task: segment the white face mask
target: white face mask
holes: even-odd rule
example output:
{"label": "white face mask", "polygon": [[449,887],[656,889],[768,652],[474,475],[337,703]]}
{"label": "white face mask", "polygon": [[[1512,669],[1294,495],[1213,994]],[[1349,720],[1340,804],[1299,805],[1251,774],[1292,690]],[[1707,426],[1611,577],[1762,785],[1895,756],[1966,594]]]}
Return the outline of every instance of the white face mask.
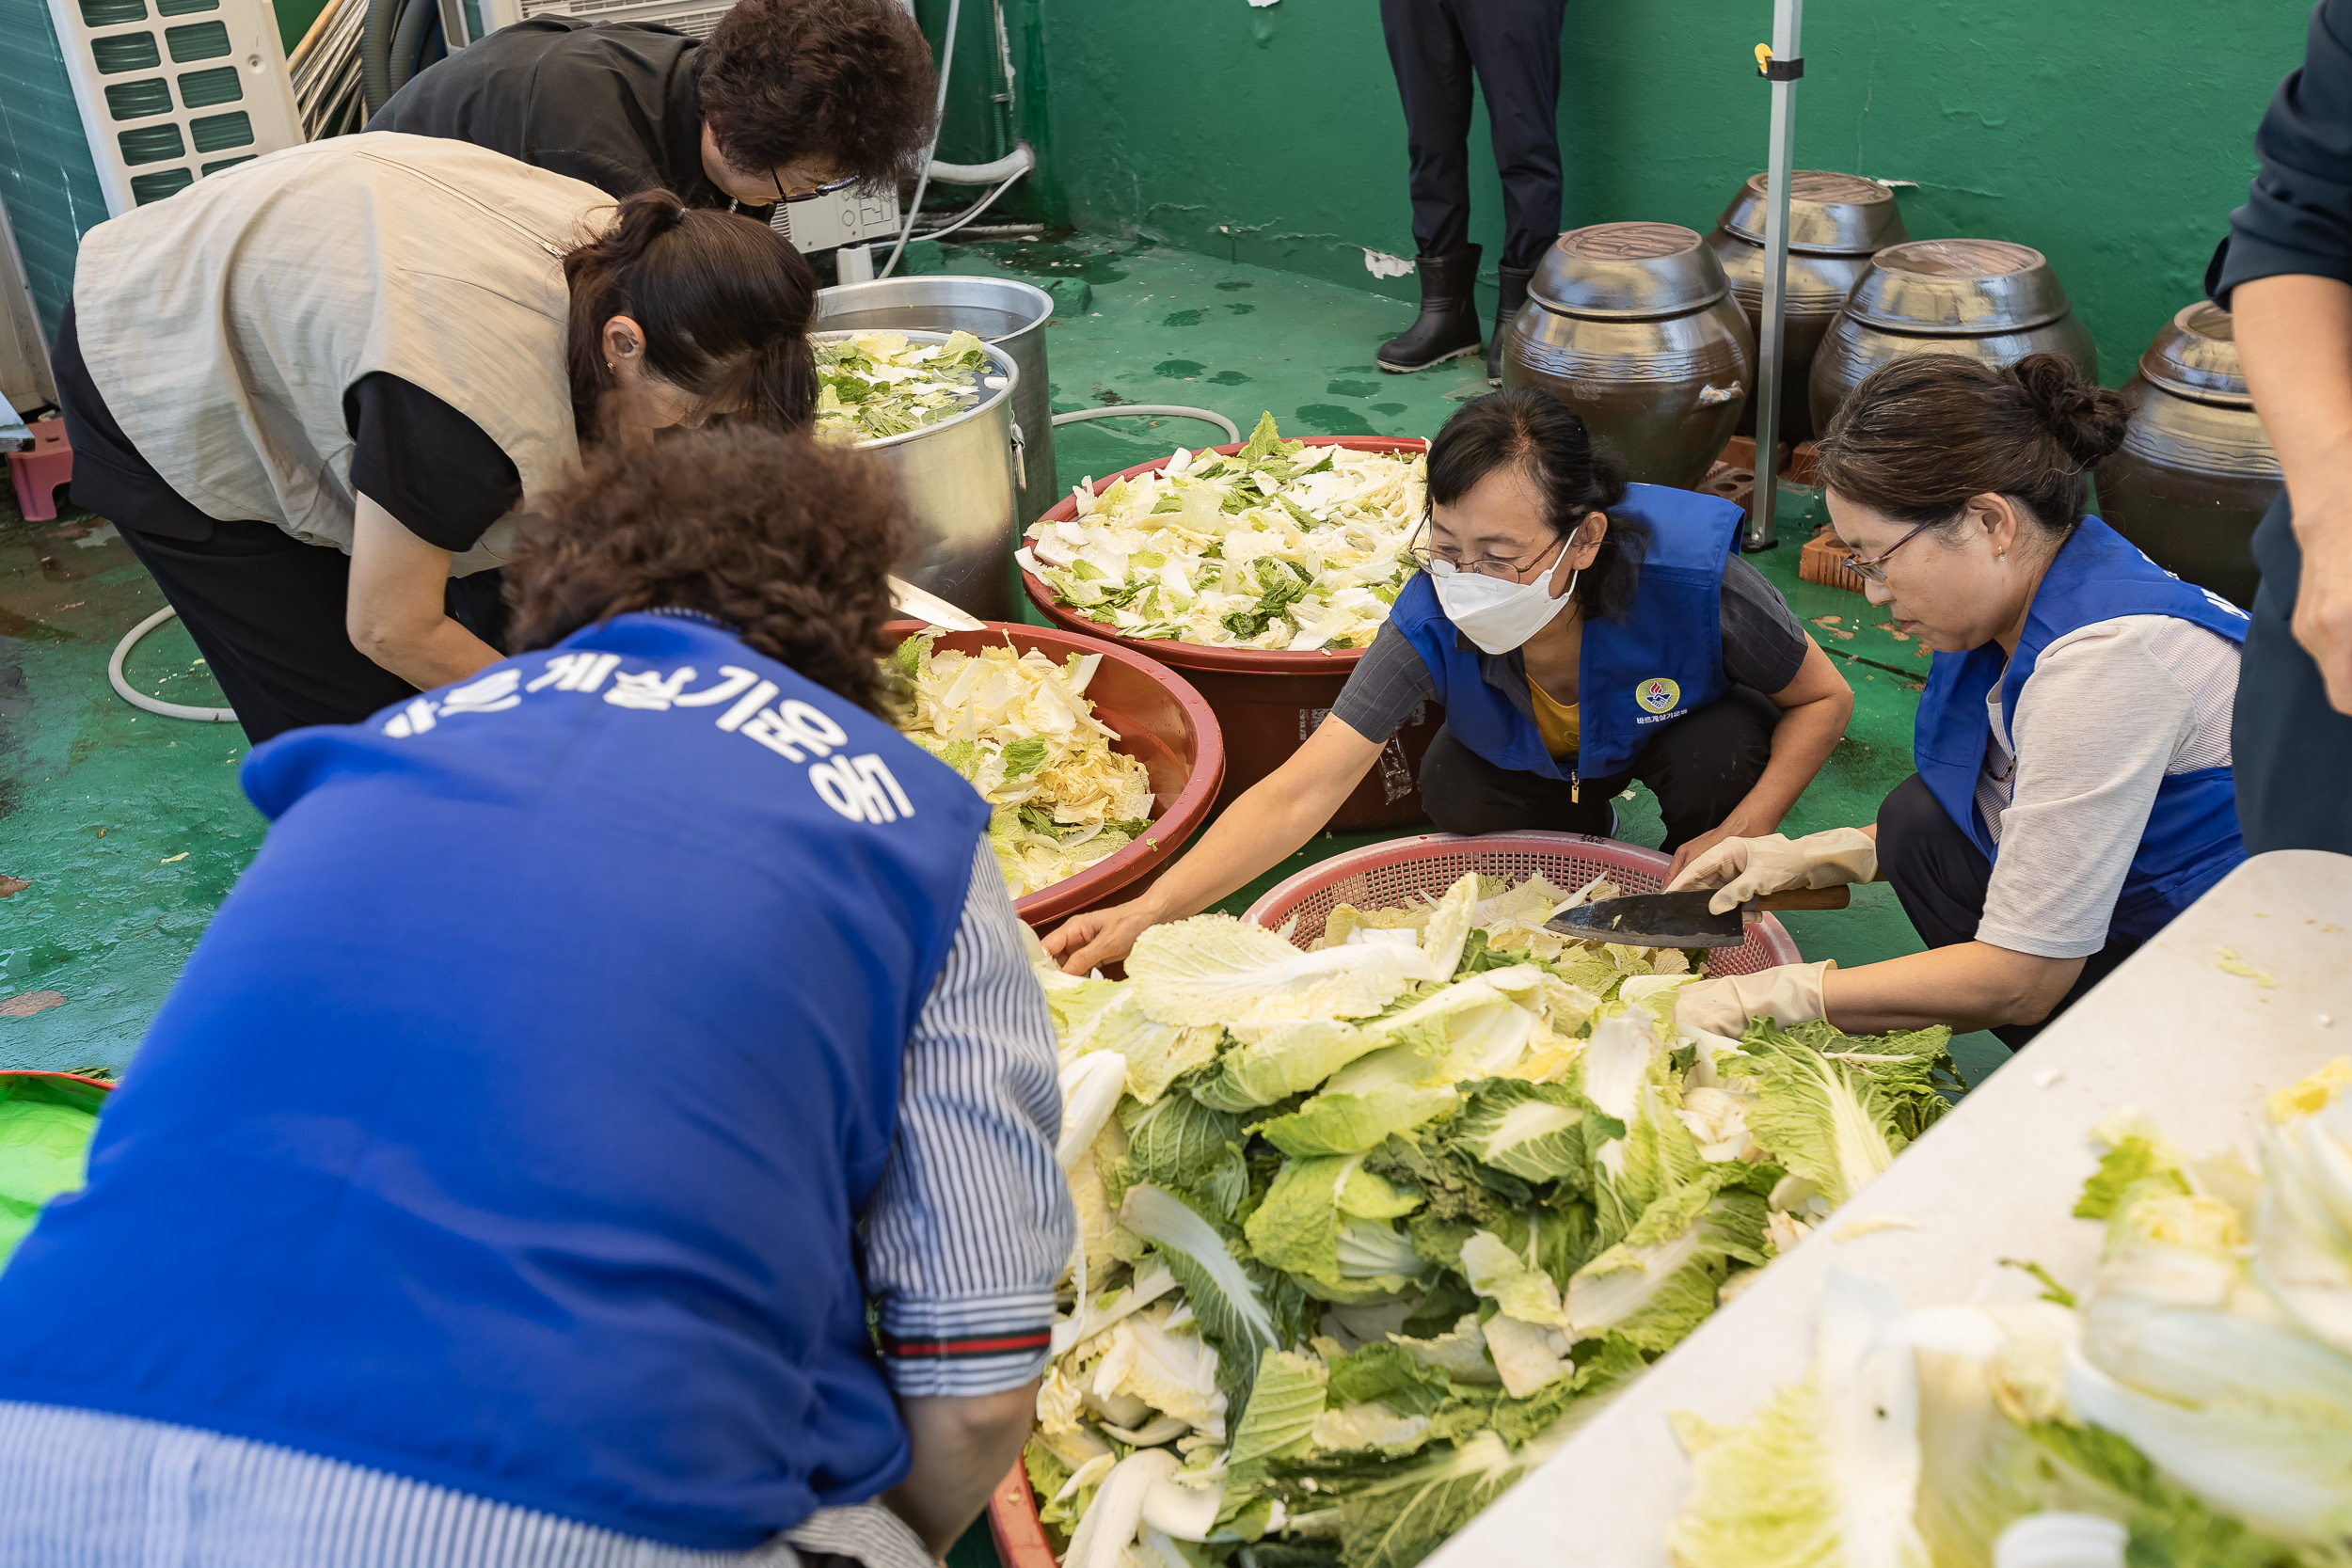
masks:
{"label": "white face mask", "polygon": [[1520,647],[1560,615],[1571,604],[1578,573],[1573,572],[1567,590],[1556,599],[1549,593],[1549,580],[1572,539],[1563,539],[1560,550],[1533,581],[1524,583],[1455,570],[1443,561],[1432,561],[1429,567],[1437,598],[1449,620],[1480,649],[1490,655],[1501,655]]}

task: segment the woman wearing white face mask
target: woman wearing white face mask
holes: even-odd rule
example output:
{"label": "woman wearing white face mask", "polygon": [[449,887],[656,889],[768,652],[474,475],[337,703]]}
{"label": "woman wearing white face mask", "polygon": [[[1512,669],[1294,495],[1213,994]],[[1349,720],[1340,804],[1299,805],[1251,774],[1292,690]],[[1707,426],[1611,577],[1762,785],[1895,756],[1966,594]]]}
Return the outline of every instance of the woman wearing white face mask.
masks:
{"label": "woman wearing white face mask", "polygon": [[2088,469],[2122,447],[2128,410],[2058,356],[2035,355],[2006,370],[1953,356],[1919,356],[1881,369],[1855,388],[1820,444],[1830,515],[1877,604],[1935,657],[1915,722],[1916,774],[1890,793],[1871,828],[1724,841],[1689,862],[1679,883],[1721,887],[1720,905],[1775,890],[1885,879],[1931,951],[1850,970],[1796,965],[1687,988],[1679,1016],[1699,1027],[1735,1035],[1758,1013],[1790,1023],[1822,1018],[1860,1034],[1929,1025],[1991,1029],[2014,1050],[2243,859],[2231,767],[2230,730],[2246,614],[2217,596],[2174,578],[2086,510]]}
{"label": "woman wearing white face mask", "polygon": [[1143,928],[1207,907],[1267,870],[1317,832],[1375,763],[1387,741],[1426,702],[1443,705],[1447,721],[1422,763],[1419,784],[1434,824],[1443,831],[1472,833],[1530,829],[1611,833],[1613,798],[1638,777],[1659,796],[1668,848],[1685,860],[1725,838],[1771,832],[1844,734],[1852,691],[1762,576],[1733,554],[1740,511],[1722,499],[1625,482],[1569,409],[1541,391],[1515,388],[1466,404],[1430,444],[1424,574],[1411,580],[1324,723],[1292,759],[1236,800],[1193,850],[1137,900],[1071,920],[1046,939],[1049,949],[1073,973],[1123,958]]}

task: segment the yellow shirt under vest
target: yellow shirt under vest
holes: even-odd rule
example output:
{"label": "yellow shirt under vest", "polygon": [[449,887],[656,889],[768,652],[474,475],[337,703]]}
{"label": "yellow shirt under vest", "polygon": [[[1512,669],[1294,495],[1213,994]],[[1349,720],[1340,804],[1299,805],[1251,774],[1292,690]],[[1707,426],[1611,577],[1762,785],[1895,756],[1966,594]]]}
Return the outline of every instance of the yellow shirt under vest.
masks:
{"label": "yellow shirt under vest", "polygon": [[1556,760],[1565,760],[1577,754],[1580,749],[1580,704],[1559,704],[1530,677],[1529,688],[1534,721],[1548,752]]}

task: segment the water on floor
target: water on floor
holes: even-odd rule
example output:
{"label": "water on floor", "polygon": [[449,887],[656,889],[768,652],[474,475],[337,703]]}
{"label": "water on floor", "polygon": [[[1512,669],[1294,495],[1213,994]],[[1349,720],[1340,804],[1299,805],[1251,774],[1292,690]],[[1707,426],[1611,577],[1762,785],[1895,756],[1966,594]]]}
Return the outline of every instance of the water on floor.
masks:
{"label": "water on floor", "polygon": [[[0,1067],[119,1067],[125,1062],[214,910],[259,845],[263,825],[235,786],[245,738],[233,725],[199,724],[138,713],[108,686],[107,660],[122,634],[164,601],[110,525],[68,507],[55,522],[26,523],[0,495]],[[1221,411],[1244,430],[1270,409],[1287,435],[1426,435],[1484,385],[1482,361],[1465,358],[1407,377],[1379,372],[1373,350],[1410,320],[1410,308],[1380,296],[1290,274],[1127,241],[1081,238],[946,246],[947,269],[1017,277],[1050,288],[1061,309],[1047,337],[1057,411],[1125,403],[1184,404]],[[1783,546],[1756,558],[1849,673],[1858,698],[1851,731],[1784,827],[1790,834],[1871,820],[1880,798],[1911,770],[1910,733],[1925,654],[1895,635],[1859,595],[1798,581],[1797,548],[1819,517],[1817,494],[1783,488]],[[1054,436],[1062,486],[1223,436],[1200,421],[1140,416],[1058,427]],[[1847,911],[1784,916],[1804,954],[1854,965],[1915,950],[1918,943],[1886,887],[1872,886]],[[176,621],[150,635],[129,657],[125,676],[142,691],[201,706],[221,699]],[[1236,911],[1281,876],[1370,838],[1326,834],[1224,906]],[[1654,845],[1661,834],[1655,804],[1638,788],[1619,805],[1623,836]],[[1980,1034],[1955,1043],[1964,1074],[1975,1083],[2007,1053]]]}

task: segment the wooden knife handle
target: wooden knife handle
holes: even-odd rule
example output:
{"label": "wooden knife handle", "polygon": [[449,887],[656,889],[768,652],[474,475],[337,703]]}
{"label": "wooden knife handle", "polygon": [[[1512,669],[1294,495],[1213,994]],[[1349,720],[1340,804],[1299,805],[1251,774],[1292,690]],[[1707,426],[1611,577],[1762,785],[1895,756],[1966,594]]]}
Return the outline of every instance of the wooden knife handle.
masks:
{"label": "wooden knife handle", "polygon": [[1851,902],[1851,889],[1844,884],[1823,889],[1790,889],[1766,895],[1759,900],[1757,907],[1760,911],[1837,910],[1848,908]]}

